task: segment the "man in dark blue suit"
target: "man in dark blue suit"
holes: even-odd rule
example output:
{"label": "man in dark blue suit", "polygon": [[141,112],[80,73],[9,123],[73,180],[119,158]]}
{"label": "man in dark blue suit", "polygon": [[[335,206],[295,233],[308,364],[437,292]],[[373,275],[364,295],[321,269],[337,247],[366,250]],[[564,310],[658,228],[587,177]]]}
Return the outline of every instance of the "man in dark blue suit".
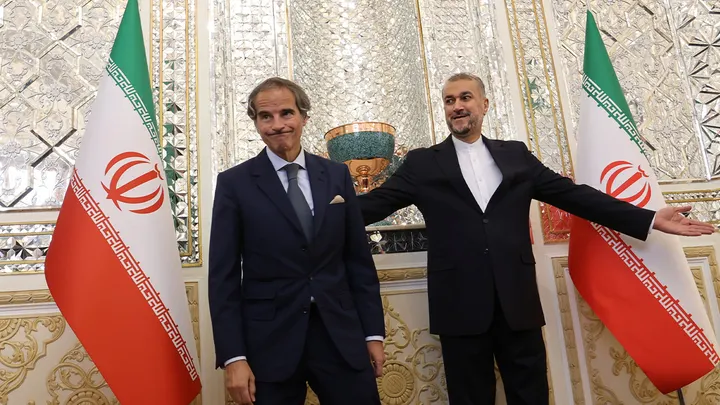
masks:
{"label": "man in dark blue suit", "polygon": [[310,106],[309,99],[301,87],[287,79],[271,78],[260,84],[249,96],[248,113],[267,147],[255,157],[218,175],[212,221],[209,263],[209,300],[216,353],[216,367],[225,368],[227,389],[236,403],[263,405],[301,405],[305,402],[307,382],[324,405],[380,405],[375,377],[380,376],[385,356],[383,348],[384,320],[377,274],[368,246],[361,212],[347,166],[302,151],[300,140]]}

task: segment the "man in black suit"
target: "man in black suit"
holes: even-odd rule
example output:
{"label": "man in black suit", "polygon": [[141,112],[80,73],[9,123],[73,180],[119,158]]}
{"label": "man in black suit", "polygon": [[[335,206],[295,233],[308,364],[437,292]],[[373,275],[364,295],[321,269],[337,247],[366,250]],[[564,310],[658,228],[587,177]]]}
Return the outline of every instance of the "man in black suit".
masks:
{"label": "man in black suit", "polygon": [[385,357],[383,348],[384,320],[377,275],[368,245],[359,206],[347,166],[304,152],[301,147],[301,136],[310,108],[309,99],[301,87],[287,79],[271,78],[260,84],[249,96],[248,112],[267,148],[251,159],[218,175],[214,202],[209,257],[209,302],[215,343],[217,367],[225,367],[227,389],[236,403],[263,405],[302,405],[305,400],[307,381],[324,405],[380,405],[375,377],[380,375]]}
{"label": "man in black suit", "polygon": [[491,140],[482,136],[481,127],[489,106],[482,81],[474,75],[464,73],[452,76],[445,84],[443,92],[446,120],[452,135],[440,144],[410,151],[402,165],[382,186],[359,198],[366,225],[377,222],[400,208],[415,204],[424,216],[429,245],[427,282],[431,333],[440,334],[450,405],[494,405],[496,385],[493,360],[497,361],[509,405],[532,404],[549,404],[545,348],[541,328],[545,323],[538,292],[528,219],[531,200],[536,199],[644,241],[651,229],[687,236],[713,233],[712,225],[689,220],[683,216],[690,208],[665,208],[656,212],[639,208],[616,199],[585,185],[577,185],[549,169],[533,156],[523,142]]}

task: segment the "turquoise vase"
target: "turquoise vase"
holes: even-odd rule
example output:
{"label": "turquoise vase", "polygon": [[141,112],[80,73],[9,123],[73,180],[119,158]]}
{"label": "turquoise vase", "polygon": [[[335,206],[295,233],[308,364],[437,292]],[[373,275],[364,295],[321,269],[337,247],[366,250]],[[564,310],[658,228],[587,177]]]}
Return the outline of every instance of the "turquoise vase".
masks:
{"label": "turquoise vase", "polygon": [[395,143],[395,128],[388,124],[377,122],[360,122],[348,124],[334,128],[326,133],[325,137],[329,158],[334,161],[346,163],[357,183],[356,188],[357,193],[365,193],[378,186],[384,180],[376,177],[384,171],[393,158]]}

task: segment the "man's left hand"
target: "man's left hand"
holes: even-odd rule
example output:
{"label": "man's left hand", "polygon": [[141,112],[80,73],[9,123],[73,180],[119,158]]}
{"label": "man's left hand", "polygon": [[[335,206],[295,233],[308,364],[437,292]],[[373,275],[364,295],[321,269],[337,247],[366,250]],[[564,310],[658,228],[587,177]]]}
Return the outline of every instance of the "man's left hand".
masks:
{"label": "man's left hand", "polygon": [[690,206],[684,206],[682,207],[666,207],[657,211],[653,228],[665,233],[686,236],[692,236],[709,235],[713,233],[716,229],[714,225],[687,218],[682,214],[688,212],[693,208]]}
{"label": "man's left hand", "polygon": [[371,361],[373,365],[376,377],[382,376],[383,365],[385,361],[385,354],[384,349],[383,342],[379,341],[367,341],[367,346]]}

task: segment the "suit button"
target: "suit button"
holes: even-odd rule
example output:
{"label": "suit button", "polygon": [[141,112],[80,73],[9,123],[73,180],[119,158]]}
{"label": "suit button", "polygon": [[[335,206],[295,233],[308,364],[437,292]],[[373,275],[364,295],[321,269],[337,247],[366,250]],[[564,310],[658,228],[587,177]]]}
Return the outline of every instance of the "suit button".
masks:
{"label": "suit button", "polygon": [[483,254],[487,254],[486,255],[489,253],[489,249],[485,248],[487,249],[484,249]]}
{"label": "suit button", "polygon": [[307,247],[303,246],[302,245],[301,249],[303,252],[307,251]]}
{"label": "suit button", "polygon": [[486,224],[490,221],[486,218],[484,218],[482,222]]}
{"label": "suit button", "polygon": [[311,276],[307,278],[311,281],[313,280],[313,277]]}
{"label": "suit button", "polygon": [[307,307],[303,307],[303,314],[307,314],[308,313],[308,309]]}

